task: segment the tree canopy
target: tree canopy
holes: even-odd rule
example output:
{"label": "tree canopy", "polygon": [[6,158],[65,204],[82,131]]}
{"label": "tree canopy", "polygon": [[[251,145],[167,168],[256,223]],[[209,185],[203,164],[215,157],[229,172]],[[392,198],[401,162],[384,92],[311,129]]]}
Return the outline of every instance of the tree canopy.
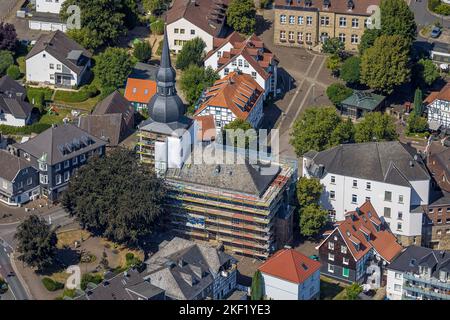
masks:
{"label": "tree canopy", "polygon": [[93,69],[95,75],[98,80],[100,85],[104,88],[111,87],[116,89],[124,85],[126,80],[132,69],[133,63],[129,54],[125,49],[113,47],[110,47],[95,57],[95,66]]}
{"label": "tree canopy", "polygon": [[376,39],[382,34],[380,29],[367,29],[369,28],[365,29],[363,35],[362,35],[360,43],[358,47],[359,53],[361,55],[363,54],[365,50],[373,46],[375,42]]}
{"label": "tree canopy", "polygon": [[352,283],[351,285],[346,287],[345,290],[345,299],[348,300],[358,300],[358,297],[359,295],[363,290],[362,286],[358,283]]}
{"label": "tree canopy", "polygon": [[344,61],[341,68],[340,73],[340,77],[345,81],[350,84],[354,84],[359,83],[360,77],[360,66],[361,60],[360,58],[356,56],[352,56]]}
{"label": "tree canopy", "polygon": [[6,72],[9,67],[14,64],[14,59],[12,54],[11,53],[11,52],[5,50],[1,50],[3,51],[0,51],[0,76],[3,76]]}
{"label": "tree canopy", "polygon": [[303,236],[307,237],[311,237],[317,235],[320,231],[326,224],[328,220],[328,213],[326,210],[322,209],[316,204],[310,204],[300,209],[300,232]]}
{"label": "tree canopy", "polygon": [[256,270],[252,278],[251,291],[251,300],[262,300],[263,298],[263,279],[260,271]]}
{"label": "tree canopy", "polygon": [[343,100],[344,100],[353,94],[353,90],[340,83],[334,83],[327,87],[326,93],[331,102],[336,106],[339,106]]}
{"label": "tree canopy", "polygon": [[0,25],[0,50],[4,50],[13,51],[16,49],[17,43],[17,35],[14,24],[5,23],[1,22]]}
{"label": "tree canopy", "polygon": [[160,15],[169,8],[170,2],[172,1],[168,0],[143,0],[142,2],[143,6],[146,11],[159,16]]}
{"label": "tree canopy", "polygon": [[429,59],[421,58],[417,63],[414,69],[415,76],[416,74],[417,76],[418,84],[422,86],[423,87],[432,85],[440,76],[439,70],[438,69],[431,59]]}
{"label": "tree canopy", "polygon": [[20,254],[18,257],[19,260],[24,262],[31,267],[35,267],[41,270],[53,264],[56,251],[57,238],[55,232],[50,228],[52,227],[36,215],[31,215],[18,226],[15,237],[18,241],[17,250]]}
{"label": "tree canopy", "polygon": [[205,42],[199,37],[195,37],[195,38],[186,42],[183,46],[180,52],[178,53],[176,63],[176,68],[179,69],[184,70],[189,67],[189,65],[193,64],[201,66],[203,61],[204,55],[204,50],[206,46]]}
{"label": "tree canopy", "polygon": [[385,141],[389,141],[394,140],[398,137],[396,130],[395,124],[393,119],[390,115],[379,112],[372,112],[366,114],[360,122],[356,124],[355,129],[355,141],[358,142]]}
{"label": "tree canopy", "polygon": [[227,24],[232,27],[235,31],[249,35],[255,32],[256,24],[256,9],[253,0],[232,0],[228,7],[226,14]]}
{"label": "tree canopy", "polygon": [[382,0],[380,5],[381,15],[381,31],[383,35],[397,35],[401,38],[407,41],[408,45],[412,44],[412,43],[416,36],[416,25],[413,12],[409,8],[407,3],[403,0]]}
{"label": "tree canopy", "polygon": [[141,41],[143,42],[139,42],[134,46],[133,55],[133,56],[141,62],[146,62],[151,59],[152,51],[152,49],[148,41]]}
{"label": "tree canopy", "polygon": [[423,112],[423,94],[421,89],[420,88],[416,88],[414,96],[414,113],[415,113],[420,116]]}
{"label": "tree canopy", "polygon": [[415,112],[411,112],[407,120],[407,131],[409,134],[422,133],[427,131],[428,129],[428,122],[426,118],[422,117]]}
{"label": "tree canopy", "polygon": [[298,201],[300,206],[303,207],[307,206],[311,204],[318,203],[319,199],[323,190],[323,187],[319,179],[313,178],[301,177],[297,183],[297,195]]}
{"label": "tree canopy", "polygon": [[382,35],[375,40],[374,46],[365,50],[361,58],[361,82],[376,90],[389,94],[393,91],[395,87],[405,83],[409,81],[411,71],[408,64],[409,60],[409,44],[407,39],[398,35],[390,36]]}
{"label": "tree canopy", "polygon": [[79,170],[77,175],[71,178],[67,192],[63,193],[62,202],[65,209],[72,215],[76,217],[82,227],[90,231],[103,236],[114,242],[121,243],[131,246],[136,246],[143,237],[151,233],[159,217],[164,211],[163,207],[165,200],[166,189],[163,180],[159,179],[148,167],[141,165],[133,152],[129,150],[119,148],[102,158],[94,158]]}
{"label": "tree canopy", "polygon": [[336,55],[341,56],[345,48],[345,44],[337,38],[327,38],[322,45],[322,52],[333,55]]}

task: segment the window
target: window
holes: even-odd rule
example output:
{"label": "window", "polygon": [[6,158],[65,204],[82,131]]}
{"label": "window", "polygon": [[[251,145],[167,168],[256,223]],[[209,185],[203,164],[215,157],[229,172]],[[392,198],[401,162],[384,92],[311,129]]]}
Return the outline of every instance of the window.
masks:
{"label": "window", "polygon": [[364,24],[365,28],[369,28],[368,27],[371,23],[371,22],[370,18],[366,18],[365,20],[364,18]]}
{"label": "window", "polygon": [[57,70],[61,70],[62,67],[61,64],[57,64]]}
{"label": "window", "polygon": [[384,207],[384,215],[382,215],[386,218],[391,218],[391,208],[388,207]]}
{"label": "window", "polygon": [[334,250],[334,243],[332,242],[328,242],[328,249],[330,250]]}
{"label": "window", "polygon": [[400,284],[394,284],[394,291],[399,292],[401,292],[402,288]]}
{"label": "window", "polygon": [[180,29],[180,34],[185,34],[185,29]]}
{"label": "window", "polygon": [[67,172],[64,172],[64,181],[67,182],[69,180],[70,176],[70,172],[69,171],[65,171]]}
{"label": "window", "polygon": [[31,185],[33,182],[33,181],[32,177],[28,177],[30,178],[27,178],[27,185]]}
{"label": "window", "polygon": [[368,196],[366,197],[365,198],[366,201],[371,201],[371,197]]}
{"label": "window", "polygon": [[392,198],[392,192],[388,191],[385,191],[384,201],[388,201],[390,202]]}
{"label": "window", "polygon": [[358,182],[357,184],[357,180],[353,180],[352,184],[353,188],[357,188]]}
{"label": "window", "polygon": [[75,165],[78,163],[78,157],[74,157],[72,160],[72,164]]}
{"label": "window", "polygon": [[280,15],[280,23],[285,24],[286,22],[286,15]]}
{"label": "window", "polygon": [[86,159],[86,158],[85,154],[81,154],[80,157],[80,162],[84,162]]}
{"label": "window", "polygon": [[344,265],[348,265],[349,263],[349,259],[345,257],[343,257],[343,263]]}
{"label": "window", "polygon": [[366,190],[371,190],[371,182],[366,182]]}
{"label": "window", "polygon": [[342,271],[342,276],[345,277],[349,277],[349,268],[343,268]]}
{"label": "window", "polygon": [[40,174],[40,183],[44,184],[48,184],[48,177],[49,176],[45,175]]}
{"label": "window", "polygon": [[179,29],[177,28],[175,28],[174,31],[175,34],[178,34],[179,33]]}
{"label": "window", "polygon": [[193,29],[191,29],[190,32],[191,35],[195,35],[195,30]]}
{"label": "window", "polygon": [[23,183],[21,180],[18,185],[18,189],[22,189],[23,187]]}
{"label": "window", "polygon": [[312,37],[311,33],[306,33],[306,40],[307,42],[311,42]]}
{"label": "window", "polygon": [[49,66],[50,69],[54,69],[54,64],[52,63],[50,63]]}
{"label": "window", "polygon": [[321,16],[320,18],[320,22],[321,26],[328,26],[330,21],[328,16]]}
{"label": "window", "polygon": [[299,42],[303,42],[303,32],[298,32],[297,35],[297,41]]}
{"label": "window", "polygon": [[54,80],[55,79],[55,75],[54,74],[50,74],[49,76],[50,80]]}
{"label": "window", "polygon": [[447,272],[441,270],[439,273],[439,279],[444,282],[447,281]]}
{"label": "window", "polygon": [[346,37],[344,33],[340,33],[338,37],[340,42],[345,43]]}
{"label": "window", "polygon": [[396,271],[395,275],[395,279],[400,280],[402,279],[402,277],[401,273],[397,273]]}
{"label": "window", "polygon": [[328,272],[330,273],[334,273],[334,268],[335,270],[334,265],[330,264],[329,264],[328,265]]}
{"label": "window", "polygon": [[217,53],[217,57],[220,58],[222,56],[221,51],[218,51]]}
{"label": "window", "polygon": [[224,70],[224,74],[227,75],[229,74],[229,68],[225,68]]}
{"label": "window", "polygon": [[289,31],[288,36],[288,40],[290,41],[294,41],[294,32],[293,31]]}
{"label": "window", "polygon": [[331,200],[335,200],[335,191],[331,190],[330,193],[330,198]]}
{"label": "window", "polygon": [[244,66],[245,68],[249,68],[249,64],[247,60],[244,60]]}
{"label": "window", "polygon": [[347,252],[347,247],[345,246],[341,246],[341,253],[346,254]]}
{"label": "window", "polygon": [[289,15],[289,24],[295,24],[295,16],[291,15],[290,17]]}
{"label": "window", "polygon": [[335,184],[335,176],[331,176],[331,183],[334,184]]}
{"label": "window", "polygon": [[328,256],[328,260],[330,261],[334,261],[334,254],[329,253]]}
{"label": "window", "polygon": [[297,22],[299,25],[303,25],[304,21],[303,16],[298,16],[297,21]]}
{"label": "window", "polygon": [[61,184],[62,183],[62,179],[61,174],[57,174],[55,178],[56,184],[57,185]]}
{"label": "window", "polygon": [[358,28],[359,26],[359,19],[357,18],[353,18],[352,21],[352,28]]}
{"label": "window", "polygon": [[258,74],[254,71],[252,71],[251,74],[254,79],[256,79],[257,75]]}
{"label": "window", "polygon": [[339,26],[342,27],[346,27],[346,18],[344,17],[340,17],[339,20]]}
{"label": "window", "polygon": [[100,147],[101,148],[97,149],[98,155],[102,155],[103,151],[104,150]]}
{"label": "window", "polygon": [[353,194],[352,195],[352,203],[355,204],[357,203],[357,195]]}
{"label": "window", "polygon": [[280,38],[281,40],[285,40],[286,38],[286,32],[284,31],[280,31]]}
{"label": "window", "polygon": [[403,214],[400,210],[398,213],[398,220],[402,220],[403,216]]}
{"label": "window", "polygon": [[351,43],[354,44],[358,44],[359,40],[359,39],[358,35],[353,34],[352,36],[351,34]]}
{"label": "window", "polygon": [[329,36],[327,32],[322,32],[320,36],[320,40],[323,44],[326,40],[326,38],[327,40]]}
{"label": "window", "polygon": [[42,162],[39,162],[39,169],[42,171],[47,171],[47,164]]}
{"label": "window", "polygon": [[70,165],[70,161],[69,160],[65,160],[64,163],[64,168],[68,168]]}
{"label": "window", "polygon": [[305,24],[309,25],[312,25],[312,17],[311,16],[307,16],[306,22],[308,22]]}
{"label": "window", "polygon": [[400,231],[402,230],[402,223],[398,222],[397,225],[397,230]]}
{"label": "window", "polygon": [[403,204],[403,195],[399,195],[398,202],[401,204]]}

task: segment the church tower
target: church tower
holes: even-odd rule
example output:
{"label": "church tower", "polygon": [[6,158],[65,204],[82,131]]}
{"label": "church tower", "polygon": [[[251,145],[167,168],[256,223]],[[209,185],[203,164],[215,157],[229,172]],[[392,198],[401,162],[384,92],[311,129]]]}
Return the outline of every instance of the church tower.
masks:
{"label": "church tower", "polygon": [[191,146],[195,140],[195,122],[190,118],[185,115],[186,109],[180,98],[177,94],[175,86],[175,72],[171,64],[167,35],[166,30],[163,41],[163,47],[159,69],[157,75],[157,91],[148,104],[148,110],[149,118],[139,126],[139,152],[142,163],[147,163],[155,167],[156,172],[161,176],[169,168],[180,168],[191,151]]}

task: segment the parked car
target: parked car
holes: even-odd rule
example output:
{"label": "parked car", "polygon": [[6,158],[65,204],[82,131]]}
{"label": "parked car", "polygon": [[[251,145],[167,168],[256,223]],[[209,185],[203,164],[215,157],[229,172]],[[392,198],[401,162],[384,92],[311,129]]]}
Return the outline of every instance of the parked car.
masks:
{"label": "parked car", "polygon": [[439,37],[441,33],[441,29],[439,27],[435,26],[434,26],[430,34],[431,37],[433,38],[437,38]]}

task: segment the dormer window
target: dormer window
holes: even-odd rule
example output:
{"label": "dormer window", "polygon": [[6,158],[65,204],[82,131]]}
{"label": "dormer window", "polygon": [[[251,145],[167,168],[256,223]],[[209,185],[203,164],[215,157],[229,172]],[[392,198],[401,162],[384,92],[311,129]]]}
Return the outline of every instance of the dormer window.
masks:
{"label": "dormer window", "polygon": [[446,282],[448,279],[448,273],[444,271],[440,271],[439,274],[439,280],[443,282]]}
{"label": "dormer window", "polygon": [[325,8],[329,8],[331,4],[330,1],[331,0],[323,0],[323,7]]}
{"label": "dormer window", "polygon": [[419,273],[423,276],[429,276],[430,274],[430,268],[426,266],[419,266]]}
{"label": "dormer window", "polygon": [[353,0],[348,0],[347,5],[349,11],[353,10],[354,8],[354,4]]}

